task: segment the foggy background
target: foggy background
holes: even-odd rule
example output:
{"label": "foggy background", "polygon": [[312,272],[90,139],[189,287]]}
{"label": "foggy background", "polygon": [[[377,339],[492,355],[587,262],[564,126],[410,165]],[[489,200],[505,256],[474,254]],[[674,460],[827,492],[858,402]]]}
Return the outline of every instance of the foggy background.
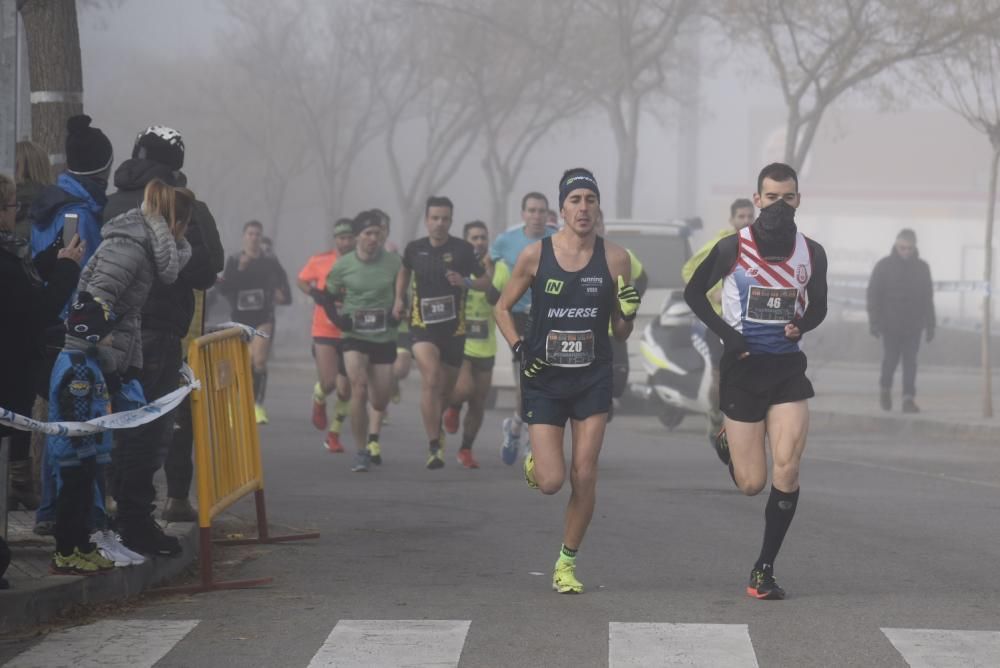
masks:
{"label": "foggy background", "polygon": [[[435,12],[436,2],[296,2],[123,0],[79,3],[85,110],[114,142],[117,164],[129,156],[135,133],[151,124],[166,124],[182,131],[187,148],[185,167],[192,189],[212,207],[228,253],[238,252],[241,225],[252,218],[262,221],[290,275],[295,275],[308,256],[327,247],[330,220],[376,206],[393,216],[392,239],[401,244],[424,233],[420,218],[424,198],[436,193],[454,200],[456,227],[472,218],[487,221],[494,235],[519,221],[520,197],[531,189],[544,192],[555,206],[557,179],[565,168],[585,165],[597,174],[606,216],[650,220],[700,216],[705,226],[691,241],[695,248],[725,224],[732,199],[751,196],[760,166],[783,157],[787,109],[772,66],[750,32],[727,31],[711,20],[686,21],[667,45],[660,88],[646,97],[639,118],[634,194],[630,207],[618,193],[616,137],[608,116],[585,84],[595,61],[582,62],[580,71],[548,72],[544,59],[509,48],[521,38],[548,42],[570,54],[577,48],[600,52],[607,32],[595,24],[574,24],[549,2],[523,16],[516,12],[532,3],[450,3],[461,11]],[[983,269],[983,238],[991,149],[988,139],[914,83],[912,73],[897,67],[836,99],[825,114],[800,172],[803,202],[797,218],[801,230],[827,247],[831,277],[866,278],[875,262],[887,253],[899,228],[912,227],[936,280],[981,280]],[[489,147],[485,133],[453,133],[454,141],[431,141],[427,114],[478,120],[472,85],[450,85],[467,75],[489,94],[514,96],[511,113],[549,114],[555,121],[529,141],[502,124],[497,131],[503,149],[520,141],[523,166],[498,204],[482,166]],[[974,332],[981,322],[980,294],[939,292],[936,299],[942,327]],[[379,101],[402,115],[391,144],[401,184],[396,186],[382,113],[366,103],[372,81],[386,82]],[[428,103],[411,104],[416,94],[391,76],[410,66],[439,75]],[[494,8],[497,24],[485,26],[462,13]],[[310,306],[300,299],[284,315],[307,323]],[[352,151],[346,167],[323,169],[323,162]],[[858,309],[834,310],[834,319],[858,320]],[[435,178],[417,178],[428,161],[441,168]],[[342,66],[347,43],[351,56],[366,67]],[[521,92],[516,84],[519,71],[528,82]],[[496,97],[485,106],[493,111],[503,103]],[[604,10],[616,3],[583,3]],[[343,148],[361,136],[361,147]]]}

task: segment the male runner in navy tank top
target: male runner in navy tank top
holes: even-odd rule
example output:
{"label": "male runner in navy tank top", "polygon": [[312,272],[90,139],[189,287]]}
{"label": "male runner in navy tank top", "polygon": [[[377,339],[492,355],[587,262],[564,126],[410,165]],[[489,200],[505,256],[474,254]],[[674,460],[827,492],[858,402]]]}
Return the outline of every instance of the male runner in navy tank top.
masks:
{"label": "male runner in navy tank top", "polygon": [[[765,512],[765,532],[760,555],[751,572],[747,594],[758,599],[783,599],[786,593],[774,581],[773,564],[795,512],[799,495],[799,467],[808,431],[808,400],[815,393],[805,373],[807,362],[798,345],[802,335],[820,325],[827,312],[826,254],[822,246],[798,232],[793,218],[800,203],[797,174],[790,166],[774,162],[759,173],[754,203],[761,211],[755,223],[719,241],[693,274],[685,290],[685,299],[697,316],[724,341],[724,352],[720,362],[720,407],[725,417],[717,451],[729,454],[730,475],[744,495],[757,495],[767,483],[766,435],[769,440],[773,458],[772,485]],[[722,278],[722,318],[713,309],[705,293]]]}
{"label": "male runner in navy tank top", "polygon": [[[624,249],[597,236],[596,229],[600,195],[594,176],[585,169],[572,169],[563,174],[559,188],[560,211],[567,225],[553,236],[531,244],[521,252],[495,309],[496,324],[522,363],[522,416],[529,426],[532,452],[523,462],[527,483],[545,494],[557,494],[567,476],[562,444],[567,420],[572,424],[571,492],[566,514],[563,542],[553,575],[553,588],[560,593],[582,593],[584,587],[575,576],[575,558],[594,511],[598,460],[612,398],[612,355],[608,322],[616,339],[623,340],[630,336],[640,297],[630,284],[630,258]],[[517,301],[531,289],[531,324],[525,339],[519,339],[512,312]]]}

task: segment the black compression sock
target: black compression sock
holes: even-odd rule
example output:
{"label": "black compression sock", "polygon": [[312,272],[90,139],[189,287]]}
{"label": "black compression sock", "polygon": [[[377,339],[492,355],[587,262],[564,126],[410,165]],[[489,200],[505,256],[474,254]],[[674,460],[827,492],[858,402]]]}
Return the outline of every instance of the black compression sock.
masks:
{"label": "black compression sock", "polygon": [[760,570],[772,569],[774,561],[779,551],[786,533],[794,517],[800,490],[797,489],[793,492],[783,492],[772,485],[765,511],[765,527],[763,543],[759,557],[753,568]]}
{"label": "black compression sock", "polygon": [[379,435],[377,434],[369,434],[368,437],[368,442],[378,442],[379,440]]}
{"label": "black compression sock", "polygon": [[462,440],[461,449],[471,449],[474,441],[474,436],[464,435]]}
{"label": "black compression sock", "polygon": [[431,451],[437,450],[440,449],[440,443],[439,439],[431,439],[429,443],[429,447]]}

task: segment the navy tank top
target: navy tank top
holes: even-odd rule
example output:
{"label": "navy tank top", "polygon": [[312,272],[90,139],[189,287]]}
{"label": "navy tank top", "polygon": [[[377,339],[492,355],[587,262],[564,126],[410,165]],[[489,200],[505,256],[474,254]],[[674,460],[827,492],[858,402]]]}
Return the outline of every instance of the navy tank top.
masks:
{"label": "navy tank top", "polygon": [[539,266],[531,286],[532,293],[530,325],[524,347],[530,356],[542,359],[556,367],[568,369],[588,367],[595,363],[611,363],[612,351],[609,336],[609,324],[615,291],[615,285],[608,268],[603,239],[599,235],[595,241],[592,257],[584,268],[576,272],[562,270],[556,259],[551,238],[543,238]]}

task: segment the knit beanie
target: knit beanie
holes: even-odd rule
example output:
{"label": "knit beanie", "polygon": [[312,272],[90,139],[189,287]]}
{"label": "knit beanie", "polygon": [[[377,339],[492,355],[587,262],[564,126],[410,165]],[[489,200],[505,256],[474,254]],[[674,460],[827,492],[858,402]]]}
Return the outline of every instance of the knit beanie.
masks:
{"label": "knit beanie", "polygon": [[181,133],[174,129],[160,125],[148,127],[137,135],[131,156],[135,159],[147,159],[167,166],[176,172],[183,168],[185,147]]}
{"label": "knit beanie", "polygon": [[586,189],[592,191],[600,202],[600,193],[593,173],[586,169],[582,168],[575,168],[566,171],[561,178],[559,184],[559,208],[562,209],[565,199],[573,190],[582,189]]}
{"label": "knit beanie", "polygon": [[97,174],[109,168],[113,161],[113,151],[111,143],[104,133],[97,128],[91,127],[91,117],[87,115],[78,115],[70,117],[67,121],[67,136],[65,144],[67,171],[73,174],[81,176],[88,176]]}
{"label": "knit beanie", "polygon": [[107,305],[93,297],[91,293],[84,291],[78,294],[76,299],[69,310],[66,322],[67,334],[96,344],[113,330],[116,320]]}

